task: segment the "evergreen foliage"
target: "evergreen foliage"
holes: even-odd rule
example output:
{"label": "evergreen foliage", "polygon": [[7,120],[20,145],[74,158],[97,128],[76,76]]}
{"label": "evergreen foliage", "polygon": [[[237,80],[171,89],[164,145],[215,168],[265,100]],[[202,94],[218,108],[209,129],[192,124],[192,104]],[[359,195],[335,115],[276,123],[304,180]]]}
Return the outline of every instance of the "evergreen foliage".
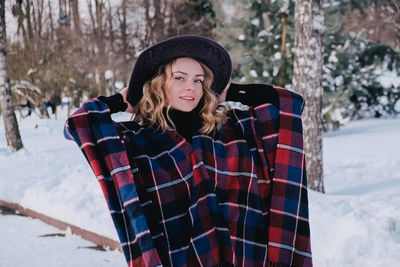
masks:
{"label": "evergreen foliage", "polygon": [[357,1],[344,0],[340,1],[328,1],[325,8],[326,18],[326,32],[324,40],[325,50],[323,72],[324,102],[323,114],[325,130],[337,129],[341,125],[352,119],[388,116],[400,113],[400,109],[396,108],[396,103],[400,100],[399,84],[395,82],[391,83],[383,79],[384,76],[393,73],[397,76],[400,74],[400,54],[388,46],[379,42],[372,42],[367,39],[365,29],[357,33],[352,32],[346,33],[340,33],[344,16],[349,10],[358,9],[362,12],[367,5],[377,5],[376,1]]}
{"label": "evergreen foliage", "polygon": [[[237,57],[239,62],[235,69],[233,80],[237,82],[251,82],[275,84],[283,86],[290,86],[292,73],[292,55],[290,51],[293,44],[293,36],[294,24],[293,20],[294,6],[294,1],[282,0],[268,0],[256,1],[241,0],[237,1],[225,1],[225,3],[231,2],[230,4],[239,6],[243,13],[241,16],[232,18],[232,29],[229,35],[225,35],[225,24],[218,24],[223,30],[217,28],[216,32],[224,35],[228,50]],[[287,31],[285,44],[282,49],[283,28]],[[287,23],[282,23],[285,17],[287,18]]]}
{"label": "evergreen foliage", "polygon": [[[323,76],[324,98],[323,108],[324,130],[336,129],[341,125],[352,119],[386,116],[400,113],[400,85],[395,82],[391,84],[384,80],[382,75],[400,75],[400,54],[385,44],[370,41],[366,37],[365,31],[344,33],[342,31],[345,15],[352,10],[359,10],[362,14],[368,6],[375,6],[391,0],[376,1],[372,0],[328,0],[324,2],[325,14],[325,24]],[[238,58],[232,81],[250,83],[254,82],[268,83],[291,88],[293,61],[292,49],[294,40],[294,13],[295,1],[291,0],[225,0],[222,5],[235,7],[245,13],[240,16],[232,16],[231,30],[227,30],[226,21],[219,21],[215,31],[230,52]],[[286,42],[282,44],[285,25],[286,27]],[[216,10],[220,17],[221,10]]]}

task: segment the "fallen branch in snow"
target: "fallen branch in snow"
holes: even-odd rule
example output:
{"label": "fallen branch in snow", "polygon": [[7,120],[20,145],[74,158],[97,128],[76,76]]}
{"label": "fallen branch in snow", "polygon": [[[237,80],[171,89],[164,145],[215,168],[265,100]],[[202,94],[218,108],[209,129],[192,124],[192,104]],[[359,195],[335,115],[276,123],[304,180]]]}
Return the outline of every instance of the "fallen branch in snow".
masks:
{"label": "fallen branch in snow", "polygon": [[71,229],[71,233],[79,236],[86,240],[87,240],[105,248],[113,250],[118,249],[119,251],[123,251],[119,242],[104,236],[95,233],[81,228],[48,216],[30,209],[27,209],[18,204],[14,203],[10,203],[2,200],[0,200],[0,205],[8,208],[22,215],[38,219],[61,230],[65,231],[69,228]]}

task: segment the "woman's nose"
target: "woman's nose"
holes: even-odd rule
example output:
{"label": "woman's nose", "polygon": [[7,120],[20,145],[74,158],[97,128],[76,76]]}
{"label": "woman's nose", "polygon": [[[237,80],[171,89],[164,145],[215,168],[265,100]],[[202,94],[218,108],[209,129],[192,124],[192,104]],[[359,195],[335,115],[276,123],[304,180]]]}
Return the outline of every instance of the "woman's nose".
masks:
{"label": "woman's nose", "polygon": [[186,84],[186,90],[194,90],[195,88],[195,82],[193,81],[188,81]]}

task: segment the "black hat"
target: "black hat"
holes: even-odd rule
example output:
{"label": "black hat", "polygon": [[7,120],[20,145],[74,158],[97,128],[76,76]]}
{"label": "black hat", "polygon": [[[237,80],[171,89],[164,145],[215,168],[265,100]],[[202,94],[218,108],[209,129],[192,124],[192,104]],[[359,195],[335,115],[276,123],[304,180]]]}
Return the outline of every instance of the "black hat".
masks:
{"label": "black hat", "polygon": [[232,70],[232,65],[230,57],[226,49],[216,42],[208,38],[200,36],[186,35],[188,36],[177,36],[169,38],[154,45],[146,49],[139,55],[130,78],[128,94],[127,99],[133,106],[137,104],[143,95],[143,86],[145,82],[153,77],[160,66],[169,62],[177,58],[188,57],[198,60],[205,64],[214,73],[214,79],[211,88],[216,94],[220,94],[229,82]]}

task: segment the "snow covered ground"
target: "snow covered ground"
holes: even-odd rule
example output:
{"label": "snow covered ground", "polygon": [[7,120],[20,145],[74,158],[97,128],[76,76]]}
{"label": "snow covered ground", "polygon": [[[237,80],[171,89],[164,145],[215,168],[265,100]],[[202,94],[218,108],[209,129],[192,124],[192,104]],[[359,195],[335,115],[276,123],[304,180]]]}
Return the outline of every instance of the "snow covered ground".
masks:
{"label": "snow covered ground", "polygon": [[15,215],[0,215],[0,266],[5,267],[36,266],[48,266],[55,267],[68,266],[81,267],[94,266],[109,267],[122,266],[126,265],[124,258],[119,251],[106,251],[96,250],[94,244],[80,238],[67,232],[63,232],[36,219]]}
{"label": "snow covered ground", "polygon": [[[400,118],[395,119],[375,119],[352,122],[338,131],[324,135],[324,166],[326,194],[309,191],[312,246],[315,267],[345,266],[400,266]],[[13,154],[6,145],[3,123],[0,123],[0,199],[15,203],[97,233],[117,239],[115,231],[99,186],[87,163],[75,143],[65,140],[62,133],[65,116],[59,115],[59,119],[40,120],[34,115],[18,121],[25,148]],[[49,259],[49,266],[125,266],[121,252],[106,252],[77,248],[91,245],[74,236],[38,238],[38,235],[61,232],[35,220],[18,216],[0,216],[0,266],[22,266],[29,262],[31,266],[42,266],[44,258]],[[116,119],[129,118],[122,114]],[[23,249],[33,248],[26,253]],[[22,261],[14,260],[18,256]],[[50,254],[57,254],[50,259]]]}
{"label": "snow covered ground", "polygon": [[310,202],[310,216],[313,254],[315,266],[400,266],[400,118],[395,119],[375,119],[353,122],[336,132],[329,133],[324,136],[324,169],[326,194],[324,195],[314,192],[309,192]]}

